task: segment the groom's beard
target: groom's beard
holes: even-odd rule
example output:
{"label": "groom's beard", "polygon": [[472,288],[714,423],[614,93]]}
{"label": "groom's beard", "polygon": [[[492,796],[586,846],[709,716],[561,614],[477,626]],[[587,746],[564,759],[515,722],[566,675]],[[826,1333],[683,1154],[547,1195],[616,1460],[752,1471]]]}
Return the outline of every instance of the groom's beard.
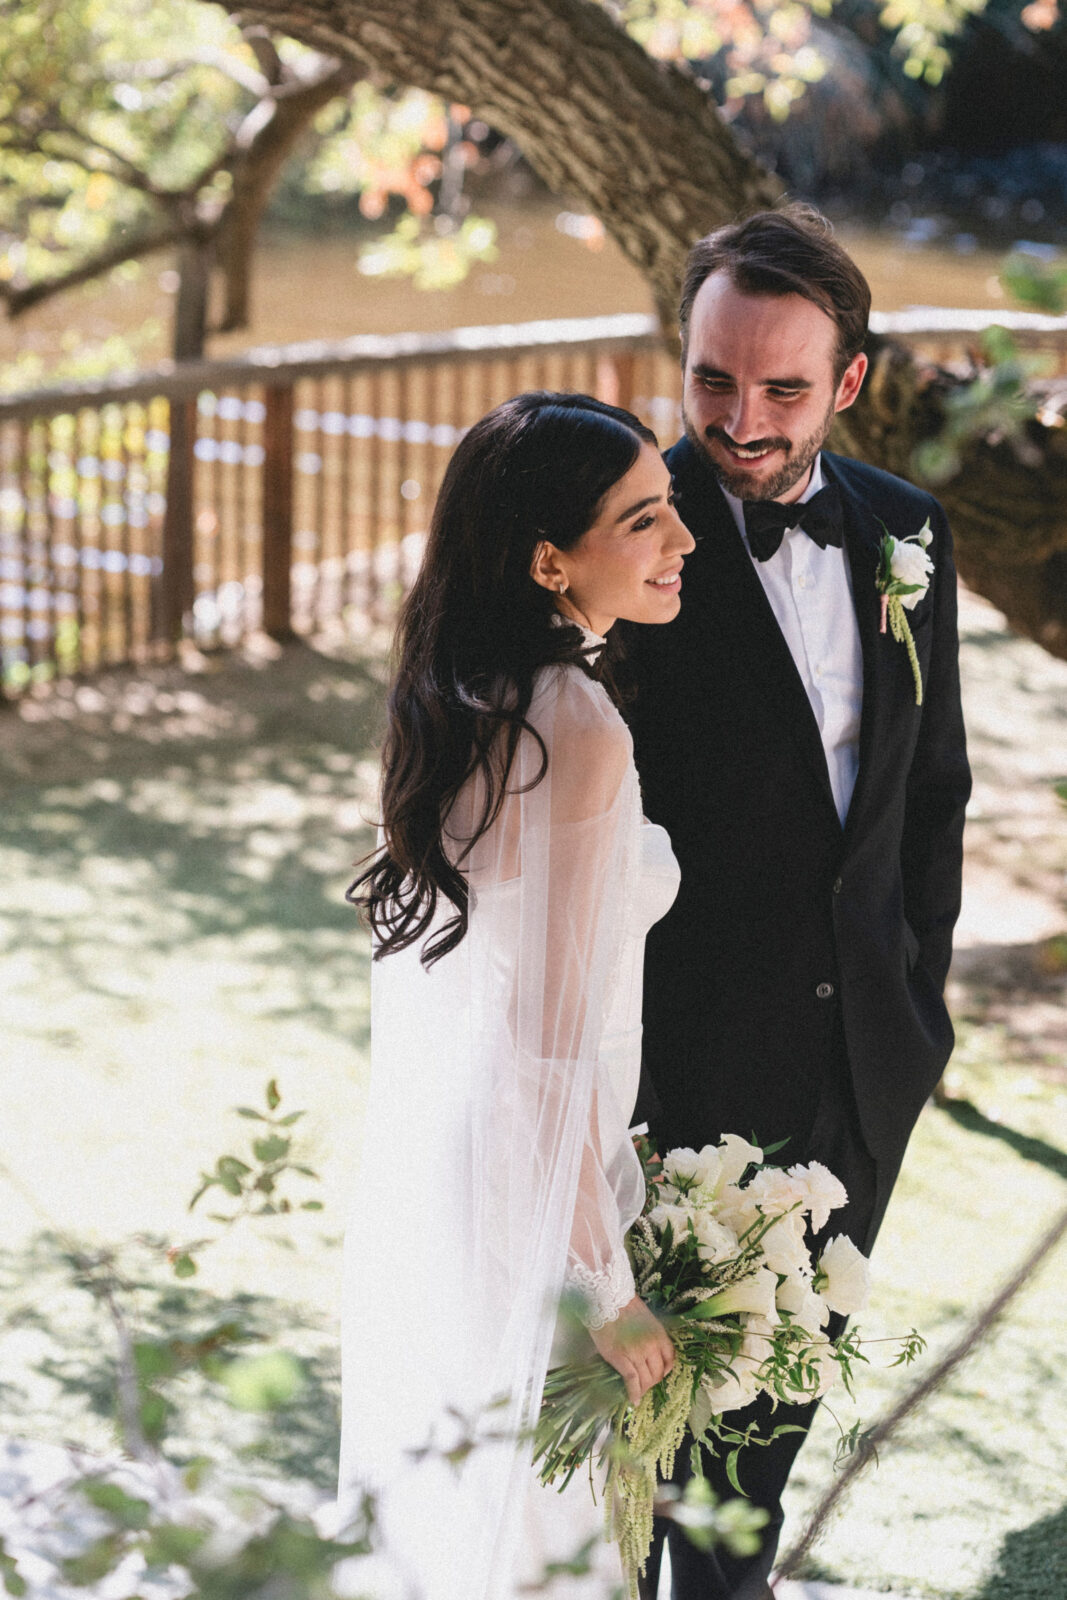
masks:
{"label": "groom's beard", "polygon": [[753,441],[744,441],[743,448],[776,448],[785,452],[786,459],[774,474],[762,479],[750,471],[730,469],[714,457],[708,446],[710,441],[718,441],[730,447],[738,445],[724,430],[710,426],[702,434],[697,432],[683,406],[683,421],[687,438],[704,458],[722,487],[739,499],[778,499],[809,474],[813,463],[828,436],[836,414],[832,403],[820,426],[808,437],[798,442],[779,436]]}

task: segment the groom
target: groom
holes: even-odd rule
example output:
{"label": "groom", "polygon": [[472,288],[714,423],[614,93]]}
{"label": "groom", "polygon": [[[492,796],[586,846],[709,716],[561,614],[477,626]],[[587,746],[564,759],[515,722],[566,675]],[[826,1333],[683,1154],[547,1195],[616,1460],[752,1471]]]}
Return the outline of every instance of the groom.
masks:
{"label": "groom", "polygon": [[[670,627],[631,629],[630,656],[638,689],[630,715],[647,816],[667,828],[682,870],[677,902],[647,938],[644,1002],[644,1066],[636,1119],[647,1120],[658,1149],[715,1142],[726,1131],[784,1146],[777,1163],[822,1161],[846,1184],[849,1205],[833,1214],[827,1235],[846,1232],[865,1253],[871,1248],[917,1116],[948,1061],[954,1034],[942,998],[959,904],[963,818],[970,785],[958,684],[955,574],[946,516],[930,495],[887,473],[822,449],[836,413],[853,404],[864,378],[869,286],[817,212],[795,207],[758,214],[700,240],[690,254],[681,301],[685,437],[667,453],[681,515],[698,542],[685,564],[682,613]],[[654,1595],[664,1531],[670,1542],[674,1600],[765,1600],[781,1522],[780,1496],[802,1436],[790,1434],[768,1449],[748,1448],[739,1461],[741,1485],[771,1515],[759,1555],[748,1560],[696,1549],[678,1528],[661,1524],[644,1591]],[[879,541],[916,536],[928,521],[933,574],[907,614],[916,649],[922,702],[906,644],[880,628]],[[812,1408],[779,1408],[773,1421],[808,1423]],[[712,1485],[723,1499],[735,1493],[712,1464]]]}

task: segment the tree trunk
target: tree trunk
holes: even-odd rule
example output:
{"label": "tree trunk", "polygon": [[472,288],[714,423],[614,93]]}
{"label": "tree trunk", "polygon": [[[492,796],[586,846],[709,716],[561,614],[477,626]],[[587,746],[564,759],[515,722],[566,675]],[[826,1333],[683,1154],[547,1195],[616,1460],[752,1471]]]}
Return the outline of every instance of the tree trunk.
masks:
{"label": "tree trunk", "polygon": [[207,330],[208,300],[213,252],[212,242],[192,234],[181,241],[177,256],[178,285],[172,333],[172,357],[175,362],[198,360],[203,357]]}
{"label": "tree trunk", "polygon": [[246,327],[250,318],[251,272],[258,227],[275,183],[298,138],[310,125],[318,111],[339,95],[347,94],[361,74],[351,61],[328,61],[316,77],[288,84],[269,105],[269,114],[263,115],[267,102],[261,102],[238,133],[236,158],[233,163],[233,193],[218,227],[217,258],[225,286],[224,311],[215,332],[227,332]]}
{"label": "tree trunk", "polygon": [[[514,140],[553,191],[569,195],[598,217],[649,282],[666,327],[672,326],[684,259],[692,241],[713,227],[777,200],[781,186],[740,149],[709,97],[685,71],[654,61],[590,0],[299,0],[250,0],[241,14],[390,80],[427,89],[464,104]],[[1009,446],[977,442],[966,454],[963,470],[940,494],[954,519],[961,569],[967,581],[1005,611],[1010,621],[1056,654],[1067,656],[1067,513],[1065,432],[1031,424],[1029,458],[1016,458]],[[879,349],[874,377],[839,433],[846,447],[867,460],[908,475],[913,446],[940,429],[941,413],[934,387],[920,385],[917,368],[906,351]]]}

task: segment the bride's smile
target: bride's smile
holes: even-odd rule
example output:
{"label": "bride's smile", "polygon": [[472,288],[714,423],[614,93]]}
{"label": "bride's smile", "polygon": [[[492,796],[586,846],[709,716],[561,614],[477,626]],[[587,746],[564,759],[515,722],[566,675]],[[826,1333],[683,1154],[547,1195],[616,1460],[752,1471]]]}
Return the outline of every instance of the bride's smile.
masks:
{"label": "bride's smile", "polygon": [[559,611],[602,637],[619,618],[638,623],[661,623],[672,619],[679,610],[684,556],[695,547],[693,539],[675,510],[670,475],[655,447],[643,442],[636,462],[604,496],[593,524],[573,547],[563,552],[547,541],[539,547],[532,570],[536,581],[560,594]]}

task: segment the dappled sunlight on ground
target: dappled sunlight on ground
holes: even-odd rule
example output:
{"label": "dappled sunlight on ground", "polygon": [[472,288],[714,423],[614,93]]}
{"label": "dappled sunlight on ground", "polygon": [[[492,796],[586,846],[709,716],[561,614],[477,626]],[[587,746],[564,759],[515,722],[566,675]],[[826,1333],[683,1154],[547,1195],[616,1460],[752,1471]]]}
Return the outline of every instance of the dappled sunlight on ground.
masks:
{"label": "dappled sunlight on ground", "polygon": [[[115,671],[0,713],[0,979],[6,999],[0,1053],[6,1095],[0,1153],[0,1289],[15,1320],[4,1337],[3,1370],[28,1374],[0,1396],[10,1431],[108,1441],[107,1329],[55,1266],[55,1248],[32,1239],[46,1225],[101,1240],[151,1230],[178,1244],[212,1231],[204,1206],[185,1212],[199,1174],[226,1151],[240,1154],[255,1126],[230,1115],[232,1106],[260,1104],[266,1079],[277,1076],[287,1108],[306,1108],[299,1154],[322,1173],[325,1211],[239,1224],[212,1249],[167,1316],[205,1320],[237,1312],[306,1356],[309,1388],[276,1438],[278,1468],[329,1480],[336,1440],[336,1316],[340,1271],[338,1243],[359,1120],[368,1035],[369,942],[342,897],[354,862],[370,845],[384,676],[381,638],[360,646],[260,646],[178,667]],[[1064,1080],[1067,823],[1051,785],[1067,776],[1067,666],[1006,633],[995,611],[963,597],[963,678],[977,788],[967,837],[967,893],[950,995],[961,1041],[947,1081],[951,1103],[924,1112],[875,1256],[875,1295],[864,1333],[887,1339],[919,1326],[935,1360],[1010,1271],[1067,1195],[1067,1085]],[[992,1336],[862,1479],[816,1553],[806,1575],[945,1600],[1051,1600],[1053,1591],[1023,1581],[1042,1526],[1054,1529],[1067,1462],[1062,1248]],[[829,1476],[835,1429],[822,1415],[790,1489],[786,1545]],[[917,1371],[884,1368],[873,1345],[856,1406],[834,1401],[843,1422],[873,1421]],[[241,1422],[194,1384],[184,1395],[200,1430],[241,1443]],[[141,1300],[150,1327],[155,1300]]]}
{"label": "dappled sunlight on ground", "polygon": [[0,959],[4,971],[5,1025],[0,1054],[8,1090],[6,1125],[19,1133],[2,1155],[18,1181],[20,1197],[5,1207],[5,1233],[31,1226],[35,1203],[51,1221],[112,1235],[136,1227],[175,1227],[201,1165],[220,1152],[228,1107],[258,1097],[267,1077],[277,1075],[290,1105],[311,1105],[311,1156],[336,1157],[354,1132],[367,1039],[368,944],[343,896],[353,863],[370,845],[377,773],[369,747],[380,716],[380,666],[353,653],[345,660],[293,645],[277,661],[216,657],[191,676],[176,668],[107,675],[0,717],[0,763],[7,798],[0,826]]}

